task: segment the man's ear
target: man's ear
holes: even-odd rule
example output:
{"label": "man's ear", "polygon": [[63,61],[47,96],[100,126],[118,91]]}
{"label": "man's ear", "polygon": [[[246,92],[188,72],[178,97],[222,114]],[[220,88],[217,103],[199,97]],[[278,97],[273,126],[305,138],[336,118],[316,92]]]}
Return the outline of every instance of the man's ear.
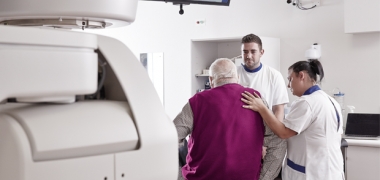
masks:
{"label": "man's ear", "polygon": [[209,76],[209,80],[211,88],[214,88],[213,79],[213,77],[211,76]]}

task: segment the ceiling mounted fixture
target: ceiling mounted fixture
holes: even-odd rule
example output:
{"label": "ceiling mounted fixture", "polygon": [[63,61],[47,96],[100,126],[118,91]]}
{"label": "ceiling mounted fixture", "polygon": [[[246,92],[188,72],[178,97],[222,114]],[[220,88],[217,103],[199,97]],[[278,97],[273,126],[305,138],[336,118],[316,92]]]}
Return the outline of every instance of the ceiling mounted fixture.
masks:
{"label": "ceiling mounted fixture", "polygon": [[[313,1],[304,1],[304,3],[301,2],[301,0],[287,0],[287,3],[297,7],[298,8],[302,10],[309,10],[314,8],[320,5],[320,1],[319,0]],[[305,7],[302,5],[308,5],[311,7]]]}

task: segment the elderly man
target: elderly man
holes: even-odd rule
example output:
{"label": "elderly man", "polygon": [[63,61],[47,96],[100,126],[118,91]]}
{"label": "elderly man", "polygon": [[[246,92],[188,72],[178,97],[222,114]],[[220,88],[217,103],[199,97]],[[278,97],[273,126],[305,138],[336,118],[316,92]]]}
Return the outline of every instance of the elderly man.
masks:
{"label": "elderly man", "polygon": [[186,136],[191,134],[188,144],[188,154],[186,158],[187,163],[182,169],[182,174],[184,178],[190,180],[207,179],[230,180],[234,179],[243,180],[255,180],[259,179],[261,164],[262,147],[265,131],[262,118],[258,113],[242,108],[241,95],[244,91],[260,93],[252,89],[244,87],[238,84],[238,78],[236,66],[231,60],[222,58],[217,60],[210,65],[210,77],[211,89],[206,91],[201,92],[193,96],[174,120],[175,125],[178,133],[179,147],[183,146],[183,142]]}

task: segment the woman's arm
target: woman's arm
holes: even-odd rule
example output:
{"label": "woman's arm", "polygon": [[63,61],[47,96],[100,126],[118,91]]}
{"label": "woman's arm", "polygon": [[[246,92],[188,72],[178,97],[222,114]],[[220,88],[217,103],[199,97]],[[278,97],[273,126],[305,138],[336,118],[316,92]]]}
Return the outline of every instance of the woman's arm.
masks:
{"label": "woman's arm", "polygon": [[282,122],[278,120],[271,110],[266,107],[261,99],[255,92],[253,96],[252,94],[246,91],[241,95],[245,98],[240,99],[248,105],[243,105],[244,108],[251,109],[251,110],[259,112],[265,122],[272,131],[279,137],[283,139],[286,139],[298,134],[296,132],[286,127],[285,126]]}

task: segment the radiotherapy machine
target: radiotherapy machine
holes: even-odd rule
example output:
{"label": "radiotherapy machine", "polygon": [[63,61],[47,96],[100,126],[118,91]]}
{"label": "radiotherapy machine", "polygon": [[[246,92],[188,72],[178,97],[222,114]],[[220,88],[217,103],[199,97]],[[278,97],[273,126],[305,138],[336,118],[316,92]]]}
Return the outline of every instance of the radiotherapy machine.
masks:
{"label": "radiotherapy machine", "polygon": [[119,0],[115,1],[95,0],[67,0],[63,1],[47,0],[0,0],[0,139],[0,180],[121,180],[125,179],[136,180],[168,180],[177,178],[178,164],[177,135],[174,125],[166,115],[158,96],[145,70],[131,51],[120,41],[107,37],[93,34],[71,31],[66,29],[97,29],[124,26],[134,22],[138,0]]}

